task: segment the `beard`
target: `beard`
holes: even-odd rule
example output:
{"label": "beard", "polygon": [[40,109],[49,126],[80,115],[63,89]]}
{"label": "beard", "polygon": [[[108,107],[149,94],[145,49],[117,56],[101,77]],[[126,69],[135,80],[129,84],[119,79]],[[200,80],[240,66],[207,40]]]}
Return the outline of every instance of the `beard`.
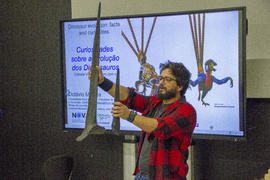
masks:
{"label": "beard", "polygon": [[165,90],[165,93],[161,93],[160,91],[160,87],[158,91],[157,98],[160,100],[165,100],[170,99],[175,97],[177,92],[176,88],[169,90],[168,91],[165,87],[166,92]]}

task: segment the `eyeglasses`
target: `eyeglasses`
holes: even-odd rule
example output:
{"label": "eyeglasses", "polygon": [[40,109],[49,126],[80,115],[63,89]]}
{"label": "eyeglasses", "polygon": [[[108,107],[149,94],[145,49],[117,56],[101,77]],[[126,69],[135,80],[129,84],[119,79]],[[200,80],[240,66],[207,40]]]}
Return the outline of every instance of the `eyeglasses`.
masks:
{"label": "eyeglasses", "polygon": [[166,77],[158,76],[159,81],[164,80],[166,82],[176,81],[176,79],[170,77]]}

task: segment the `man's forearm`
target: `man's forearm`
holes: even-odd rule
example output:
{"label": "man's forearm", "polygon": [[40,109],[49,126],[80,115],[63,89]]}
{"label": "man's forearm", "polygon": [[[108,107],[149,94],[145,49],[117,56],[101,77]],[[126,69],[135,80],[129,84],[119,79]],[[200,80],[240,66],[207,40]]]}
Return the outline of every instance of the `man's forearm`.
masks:
{"label": "man's forearm", "polygon": [[[98,66],[96,66],[97,69],[99,73],[98,83],[100,88],[107,92],[113,97],[115,97],[115,91],[116,87],[115,83],[114,83],[110,80],[103,76],[101,68]],[[120,95],[120,100],[124,100],[128,97],[129,91],[127,87],[121,86],[120,87],[119,91]],[[92,65],[90,68],[90,69],[88,77],[89,77],[89,80],[91,80],[92,69]]]}
{"label": "man's forearm", "polygon": [[[129,110],[127,106],[119,102],[113,102],[114,106],[112,108],[112,113],[113,117],[120,117],[132,123],[143,130],[150,133],[158,127],[158,123],[157,119],[147,117],[139,115],[135,112]],[[112,93],[113,89],[113,87],[111,90]]]}
{"label": "man's forearm", "polygon": [[[129,89],[127,87],[121,86],[120,87],[120,99],[121,101],[126,99],[127,98],[129,93]],[[115,96],[115,87],[116,87],[115,83],[114,83],[111,89],[110,88],[107,92],[113,97]]]}
{"label": "man's forearm", "polygon": [[134,120],[133,123],[135,125],[140,128],[149,133],[156,129],[158,126],[158,121],[156,119],[143,116],[139,115],[136,115]]}

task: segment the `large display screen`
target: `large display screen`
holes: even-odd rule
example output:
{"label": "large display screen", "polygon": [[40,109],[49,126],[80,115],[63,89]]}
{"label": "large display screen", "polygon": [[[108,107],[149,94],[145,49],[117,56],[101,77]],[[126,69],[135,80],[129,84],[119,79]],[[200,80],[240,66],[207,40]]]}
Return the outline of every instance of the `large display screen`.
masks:
{"label": "large display screen", "polygon": [[[245,89],[244,79],[246,22],[245,7],[217,10],[210,10],[191,12],[184,12],[160,14],[113,17],[102,17],[100,23],[100,63],[104,76],[115,82],[117,69],[120,69],[120,84],[129,87],[133,87],[139,92],[145,95],[152,95],[156,86],[154,79],[160,74],[159,65],[169,60],[175,62],[182,62],[192,74],[189,88],[186,93],[186,100],[193,105],[197,112],[197,123],[194,134],[201,136],[210,135],[238,137],[245,136]],[[65,120],[64,128],[81,129],[85,128],[85,121],[88,105],[90,81],[88,79],[88,73],[92,60],[92,55],[96,24],[96,17],[87,19],[76,19],[61,21],[61,35],[63,74],[63,88]],[[99,125],[110,131],[113,118],[110,113],[114,99],[98,87],[97,110],[96,118]],[[120,119],[120,132],[135,134],[141,130],[127,121]]]}

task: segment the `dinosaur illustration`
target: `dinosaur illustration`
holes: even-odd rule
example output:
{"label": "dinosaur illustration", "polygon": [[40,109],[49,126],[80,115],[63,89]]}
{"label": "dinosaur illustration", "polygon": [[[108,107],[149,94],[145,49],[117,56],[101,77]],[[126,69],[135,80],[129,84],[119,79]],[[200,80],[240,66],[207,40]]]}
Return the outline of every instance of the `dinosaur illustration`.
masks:
{"label": "dinosaur illustration", "polygon": [[[208,92],[212,89],[213,83],[214,82],[217,84],[223,84],[227,82],[228,81],[230,81],[230,86],[233,87],[233,79],[230,77],[226,77],[221,80],[217,79],[212,73],[217,70],[213,67],[217,65],[217,64],[214,60],[210,59],[205,62],[204,69],[203,66],[203,61],[204,43],[205,21],[205,13],[203,13],[202,21],[201,23],[201,15],[199,14],[197,15],[198,19],[197,23],[196,14],[195,14],[189,14],[189,19],[192,36],[197,65],[198,71],[198,78],[194,81],[190,80],[190,85],[194,87],[198,84],[198,89],[199,93],[198,100],[199,102],[201,100],[203,105],[208,106],[209,104],[204,101],[204,99]],[[192,15],[193,15],[193,22],[192,19]],[[201,24],[202,22],[202,27],[201,28]]]}
{"label": "dinosaur illustration", "polygon": [[199,91],[199,95],[198,100],[201,100],[203,105],[208,106],[206,105],[210,105],[204,101],[204,99],[208,92],[212,89],[213,83],[214,82],[220,85],[226,83],[229,79],[230,83],[230,87],[233,87],[233,81],[231,77],[226,77],[222,79],[218,79],[213,75],[212,74],[213,71],[215,71],[217,70],[213,67],[217,65],[212,59],[210,59],[206,61],[205,65],[205,69],[206,73],[202,72],[198,74],[198,78],[194,81],[190,80],[190,84],[194,87],[197,85],[198,85]]}
{"label": "dinosaur illustration", "polygon": [[[150,95],[151,95],[155,94],[158,88],[157,86],[158,82],[158,75],[155,71],[155,68],[151,65],[148,63],[145,62],[141,64],[141,66],[139,80],[135,82],[136,91],[139,91],[139,86],[142,85],[143,85],[143,91],[141,93],[145,94],[146,88],[151,88],[151,90]],[[142,58],[141,57],[141,52],[140,50],[138,59]]]}
{"label": "dinosaur illustration", "polygon": [[131,22],[129,18],[127,18],[127,19],[132,35],[136,47],[136,51],[135,49],[124,33],[122,31],[122,35],[126,42],[127,42],[131,49],[137,57],[137,59],[140,65],[139,79],[135,83],[136,90],[138,93],[140,85],[141,86],[143,86],[142,94],[146,95],[146,92],[147,88],[151,88],[151,92],[150,95],[152,95],[156,93],[158,87],[157,86],[158,80],[157,82],[158,76],[156,72],[155,73],[155,69],[153,66],[146,62],[146,54],[151,38],[152,34],[156,21],[157,17],[154,17],[154,18],[151,30],[148,39],[145,49],[144,48],[144,18],[142,18],[142,22],[141,41],[141,48],[140,50],[137,41]]}

